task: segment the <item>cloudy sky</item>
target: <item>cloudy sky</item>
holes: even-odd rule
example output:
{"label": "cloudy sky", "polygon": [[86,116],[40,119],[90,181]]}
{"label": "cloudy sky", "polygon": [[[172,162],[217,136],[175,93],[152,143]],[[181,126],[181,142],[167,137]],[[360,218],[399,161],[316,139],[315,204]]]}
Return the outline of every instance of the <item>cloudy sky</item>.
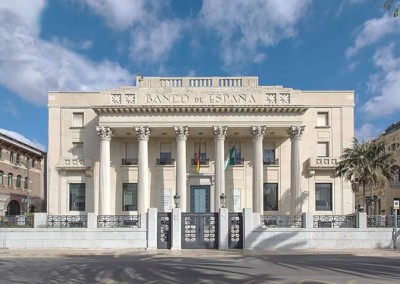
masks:
{"label": "cloudy sky", "polygon": [[382,9],[380,0],[333,0],[329,1],[305,0],[254,0],[250,1],[228,0],[54,0],[0,0],[0,130],[8,134],[28,139],[38,147],[47,148],[48,138],[47,97],[48,91],[73,91],[100,90],[134,83],[135,74],[140,73],[145,76],[225,76],[244,75],[259,76],[260,85],[281,85],[291,88],[309,90],[355,90],[356,96],[355,121],[357,138],[364,139],[374,137],[392,123],[400,120],[400,17],[394,18]]}

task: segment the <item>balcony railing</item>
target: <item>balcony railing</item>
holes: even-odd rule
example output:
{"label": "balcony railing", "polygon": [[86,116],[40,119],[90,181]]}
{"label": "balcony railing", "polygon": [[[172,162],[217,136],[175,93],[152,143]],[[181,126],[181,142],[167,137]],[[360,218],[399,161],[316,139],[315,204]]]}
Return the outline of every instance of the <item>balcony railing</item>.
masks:
{"label": "balcony railing", "polygon": [[31,215],[14,215],[10,216],[0,216],[0,228],[33,228],[34,217]]}
{"label": "balcony railing", "polygon": [[138,159],[136,158],[124,158],[126,159],[122,159],[122,165],[138,165]]}
{"label": "balcony railing", "polygon": [[56,215],[49,215],[47,218],[47,227],[52,228],[87,228],[87,216],[79,215],[62,215],[64,216]]}
{"label": "balcony railing", "polygon": [[[209,159],[201,159],[200,161],[200,165],[208,165],[209,163]],[[197,165],[197,159],[191,159],[191,165]]]}
{"label": "balcony railing", "polygon": [[275,166],[279,165],[279,159],[268,159],[264,158],[263,160],[263,164],[266,165],[275,165]]}
{"label": "balcony railing", "polygon": [[175,159],[156,159],[156,165],[174,165],[175,161]]}
{"label": "balcony railing", "polygon": [[97,227],[100,228],[127,228],[140,227],[140,220],[139,215],[99,215],[97,219]]}
{"label": "balcony railing", "polygon": [[316,228],[355,228],[356,226],[356,216],[354,215],[314,215],[313,218],[313,227]]}
{"label": "balcony railing", "polygon": [[302,222],[302,216],[300,215],[264,215],[266,216],[261,216],[261,226],[264,228],[301,228],[303,227]]}
{"label": "balcony railing", "polygon": [[61,158],[57,166],[58,169],[63,170],[86,170],[92,168],[93,164],[91,160],[92,159],[82,158]]}

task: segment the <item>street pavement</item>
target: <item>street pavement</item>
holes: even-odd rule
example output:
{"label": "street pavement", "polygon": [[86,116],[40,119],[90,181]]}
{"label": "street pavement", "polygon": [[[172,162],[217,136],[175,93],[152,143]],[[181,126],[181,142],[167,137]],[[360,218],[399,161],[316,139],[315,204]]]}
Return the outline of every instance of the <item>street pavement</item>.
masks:
{"label": "street pavement", "polygon": [[301,251],[253,251],[231,250],[224,251],[214,250],[184,250],[178,251],[162,250],[16,250],[0,249],[0,283],[191,283],[253,283],[346,283],[351,284],[364,283],[400,283],[400,251],[392,250],[347,250],[321,251],[317,250]]}

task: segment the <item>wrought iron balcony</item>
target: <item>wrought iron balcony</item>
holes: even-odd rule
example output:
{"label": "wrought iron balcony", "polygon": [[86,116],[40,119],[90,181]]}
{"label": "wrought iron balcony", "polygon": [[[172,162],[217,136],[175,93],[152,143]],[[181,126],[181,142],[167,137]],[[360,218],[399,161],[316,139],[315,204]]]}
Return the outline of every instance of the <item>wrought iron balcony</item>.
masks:
{"label": "wrought iron balcony", "polygon": [[136,158],[126,158],[122,159],[122,165],[138,165],[138,159]]}
{"label": "wrought iron balcony", "polygon": [[[200,159],[200,165],[209,165],[209,159]],[[192,167],[193,165],[197,165],[197,159],[191,159],[191,163]]]}
{"label": "wrought iron balcony", "polygon": [[265,158],[263,160],[263,164],[268,166],[269,165],[274,166],[278,166],[279,164],[279,159],[275,159]]}
{"label": "wrought iron balcony", "polygon": [[169,159],[156,159],[156,165],[174,165],[175,161],[176,160],[171,158]]}

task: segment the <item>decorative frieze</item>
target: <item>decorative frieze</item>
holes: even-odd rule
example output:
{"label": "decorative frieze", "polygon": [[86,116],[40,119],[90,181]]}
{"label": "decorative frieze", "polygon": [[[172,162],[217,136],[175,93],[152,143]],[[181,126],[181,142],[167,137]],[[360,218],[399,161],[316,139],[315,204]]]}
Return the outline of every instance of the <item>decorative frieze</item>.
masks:
{"label": "decorative frieze", "polygon": [[266,104],[275,104],[276,102],[276,94],[274,93],[267,93],[266,96]]}
{"label": "decorative frieze", "polygon": [[290,102],[290,94],[288,93],[282,93],[280,94],[279,95],[279,101],[277,101],[281,104],[289,104]]}
{"label": "decorative frieze", "polygon": [[303,133],[305,128],[305,126],[291,126],[288,130],[287,132],[291,140],[296,139],[301,139]]}
{"label": "decorative frieze", "polygon": [[224,140],[227,134],[227,126],[214,126],[214,139],[217,140]]}
{"label": "decorative frieze", "polygon": [[135,127],[135,131],[138,137],[138,140],[148,140],[151,134],[150,132],[150,128],[146,126],[137,126],[139,127]]}
{"label": "decorative frieze", "polygon": [[111,94],[111,100],[112,104],[121,104],[121,94]]}
{"label": "decorative frieze", "polygon": [[107,126],[98,126],[97,125],[96,130],[99,136],[102,140],[108,140],[110,141],[113,135],[111,128]]}
{"label": "decorative frieze", "polygon": [[186,140],[188,135],[189,135],[188,127],[186,126],[175,126],[174,128],[176,136],[176,140]]}
{"label": "decorative frieze", "polygon": [[125,97],[125,103],[128,104],[135,104],[135,94],[126,94]]}
{"label": "decorative frieze", "polygon": [[266,131],[266,126],[252,126],[251,129],[252,136],[252,140],[255,141],[261,139],[263,139],[264,136]]}

